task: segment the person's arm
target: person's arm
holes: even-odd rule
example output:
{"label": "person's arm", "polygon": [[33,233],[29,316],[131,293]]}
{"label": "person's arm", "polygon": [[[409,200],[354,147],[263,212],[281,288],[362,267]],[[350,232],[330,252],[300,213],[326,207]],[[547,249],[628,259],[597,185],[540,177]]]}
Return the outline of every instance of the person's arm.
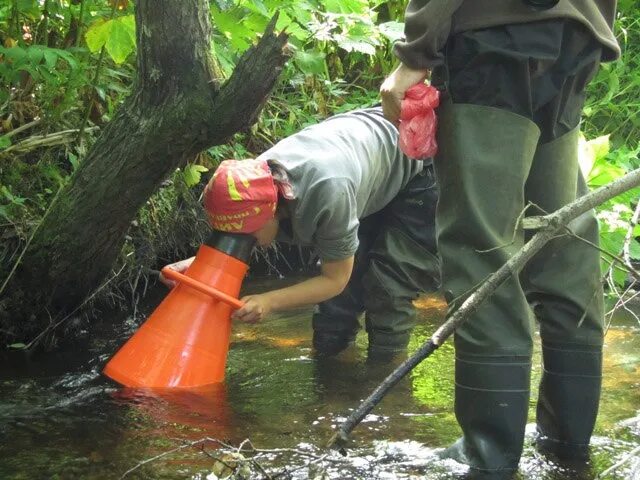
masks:
{"label": "person's arm", "polygon": [[403,64],[415,70],[428,70],[443,63],[443,49],[450,34],[454,14],[460,7],[464,0],[410,0],[405,13],[405,41],[397,42],[394,46],[394,52]]}
{"label": "person's arm", "polygon": [[246,305],[234,313],[232,319],[247,322],[256,322],[261,320],[270,313],[274,311],[281,311],[314,304],[333,298],[342,292],[347,284],[353,270],[354,256],[342,260],[327,262],[322,262],[320,275],[292,286],[256,295],[251,295],[241,298]]}
{"label": "person's arm", "polygon": [[407,90],[414,85],[424,82],[429,72],[425,69],[414,70],[401,63],[400,66],[385,79],[380,89],[382,107],[385,118],[397,126],[399,122],[402,101]]}
{"label": "person's arm", "polygon": [[428,75],[430,70],[443,62],[443,50],[450,33],[453,15],[462,4],[464,0],[411,0],[407,7],[405,15],[405,41],[397,42],[394,46],[394,52],[401,62],[400,66],[385,80],[380,89],[383,111],[386,118],[397,126],[401,109],[401,103],[407,90],[414,85],[423,82]]}

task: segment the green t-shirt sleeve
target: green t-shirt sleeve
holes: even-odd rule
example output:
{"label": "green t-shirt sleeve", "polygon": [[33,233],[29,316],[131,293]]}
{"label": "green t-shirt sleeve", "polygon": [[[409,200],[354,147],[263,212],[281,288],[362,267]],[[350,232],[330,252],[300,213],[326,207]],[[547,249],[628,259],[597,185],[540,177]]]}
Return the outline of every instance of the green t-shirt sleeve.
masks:
{"label": "green t-shirt sleeve", "polygon": [[306,192],[300,196],[299,205],[297,209],[295,222],[298,235],[307,243],[313,245],[322,260],[327,261],[334,261],[346,259],[354,255],[358,247],[358,230],[359,224],[355,191],[351,182],[344,178],[328,178],[314,184],[309,185]]}

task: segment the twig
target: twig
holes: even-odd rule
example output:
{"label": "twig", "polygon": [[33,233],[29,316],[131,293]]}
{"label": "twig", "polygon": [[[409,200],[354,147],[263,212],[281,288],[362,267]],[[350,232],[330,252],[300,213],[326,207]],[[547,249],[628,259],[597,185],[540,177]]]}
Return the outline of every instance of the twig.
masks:
{"label": "twig", "polygon": [[68,319],[89,302],[112,281],[120,275],[124,269],[126,265],[123,265],[120,270],[106,281],[88,297],[79,305],[72,311],[56,323],[55,324],[51,324],[44,330],[39,334],[30,342],[26,345],[25,350],[28,350],[35,346],[40,339],[46,334],[51,331],[55,329]]}
{"label": "twig", "polygon": [[329,446],[343,448],[348,440],[348,436],[362,420],[382,399],[395,384],[423,360],[429,356],[448,339],[450,335],[472,315],[486,299],[490,297],[507,278],[517,275],[526,263],[572,220],[610,199],[640,184],[640,169],[636,169],[615,181],[578,199],[547,216],[549,226],[534,235],[530,241],[516,254],[512,256],[509,260],[472,294],[464,302],[433,335],[420,349],[399,366],[358,406],[340,426],[329,442]]}
{"label": "twig", "polygon": [[[615,268],[616,263],[612,261],[609,261],[609,267],[605,273],[604,280],[612,292],[619,296],[619,292],[617,291],[617,287],[615,284],[613,277],[613,272]],[[613,319],[613,311],[607,319],[605,316],[605,335],[607,335],[612,323]]]}
{"label": "twig", "polygon": [[205,449],[204,445],[200,445],[200,452],[201,452],[208,457],[215,460],[227,468],[232,471],[234,470],[234,466],[230,464],[218,457],[210,453]]}
{"label": "twig", "polygon": [[263,477],[267,480],[272,480],[277,477],[271,476],[266,470],[260,463],[253,459],[251,459],[251,464],[265,476]]}
{"label": "twig", "polygon": [[22,260],[35,235],[39,229],[55,202],[57,198],[62,190],[62,186],[60,186],[54,197],[51,201],[45,213],[38,224],[33,230],[23,249],[18,258],[14,264],[7,277],[0,288],[0,296],[1,296],[9,282]]}
{"label": "twig", "polygon": [[[47,147],[64,144],[72,141],[75,134],[80,131],[77,129],[71,129],[44,135],[35,135],[27,138],[20,142],[10,146],[0,152],[0,155],[4,155],[13,152],[25,152],[30,151],[36,148]],[[99,127],[93,127],[89,130],[95,130]]]}
{"label": "twig", "polygon": [[5,137],[9,137],[9,138],[38,125],[42,122],[42,119],[38,118],[37,119],[25,124],[18,127],[12,130],[5,134],[4,135]]}
{"label": "twig", "polygon": [[[513,230],[511,241],[505,244],[494,247],[489,249],[483,250],[476,250],[476,252],[481,253],[488,253],[505,248],[514,244],[515,242],[518,231],[518,228],[524,220],[524,215],[525,217],[527,211],[530,207],[535,205],[532,203],[528,203],[518,216],[514,225]],[[541,208],[539,207],[536,205],[537,208]]]}
{"label": "twig", "polygon": [[281,472],[277,473],[270,478],[274,480],[286,474],[290,474],[294,472],[310,466],[316,463],[319,463],[328,459],[329,454],[325,454],[311,461],[307,464],[302,465],[289,469],[285,469]]}
{"label": "twig", "polygon": [[[623,246],[623,258],[626,264],[631,268],[631,258],[630,249],[631,243],[634,237],[633,233],[637,224],[640,219],[640,199],[639,199],[625,236],[625,240]],[[640,277],[636,279],[640,282]]]}
{"label": "twig", "polygon": [[522,220],[522,228],[525,230],[536,230],[543,229],[549,226],[549,222],[546,216],[532,216]]}
{"label": "twig", "polygon": [[136,465],[125,472],[120,478],[121,479],[125,478],[128,475],[143,466],[154,461],[164,457],[170,454],[196,445],[201,444],[209,440],[208,438],[203,438],[205,439],[196,440],[160,454],[148,459],[144,460],[140,462]]}
{"label": "twig", "polygon": [[567,231],[569,235],[587,244],[596,249],[602,253],[610,257],[613,261],[613,262],[618,264],[618,268],[628,273],[634,277],[638,281],[640,281],[640,274],[631,264],[627,264],[623,258],[613,253],[578,235],[571,231],[569,227],[564,227]]}
{"label": "twig", "polygon": [[[308,452],[301,450],[290,448],[261,449],[255,447],[249,439],[245,439],[237,450],[241,454],[245,445],[248,445],[248,449],[244,450],[250,453],[267,454],[281,454],[286,453],[309,457],[314,458],[321,458],[318,455]],[[233,448],[233,447],[218,440],[208,437],[210,441],[214,441],[227,448]],[[342,459],[337,459],[338,462],[342,463]]]}
{"label": "twig", "polygon": [[[125,472],[120,478],[121,480],[141,467],[152,462],[184,449],[201,445],[200,451],[211,458],[215,459],[231,470],[234,470],[234,466],[229,464],[205,450],[204,444],[209,443],[214,443],[221,447],[225,451],[232,452],[239,455],[249,464],[259,471],[265,480],[274,480],[282,476],[317,463],[326,461],[343,464],[349,462],[341,458],[329,458],[330,453],[326,453],[319,455],[292,448],[262,449],[256,448],[249,439],[244,440],[238,447],[232,445],[213,437],[205,437],[198,440],[192,441],[172,449],[140,462]],[[312,459],[303,465],[292,469],[286,469],[277,473],[271,474],[257,461],[257,457],[266,454],[292,454]],[[255,454],[253,457],[245,457],[246,453]]]}
{"label": "twig", "polygon": [[632,450],[621,460],[607,469],[600,473],[596,478],[596,480],[602,479],[607,475],[616,470],[625,464],[630,460],[637,454],[640,453],[640,445]]}
{"label": "twig", "polygon": [[640,291],[633,293],[629,298],[625,298],[628,293],[633,290],[631,285],[620,295],[618,295],[618,299],[615,304],[606,315],[612,317],[615,312],[619,309],[622,308],[630,314],[640,325],[640,318],[636,312],[635,312],[627,306],[627,303],[640,296]]}

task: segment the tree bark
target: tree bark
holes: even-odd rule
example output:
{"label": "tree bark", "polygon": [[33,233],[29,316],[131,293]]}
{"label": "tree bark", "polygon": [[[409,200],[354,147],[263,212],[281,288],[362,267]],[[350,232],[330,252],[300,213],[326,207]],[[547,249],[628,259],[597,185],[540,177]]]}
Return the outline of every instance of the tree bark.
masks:
{"label": "tree bark", "polygon": [[229,136],[252,124],[279,76],[287,56],[285,34],[274,34],[275,18],[257,45],[244,54],[230,79],[222,87],[215,74],[210,53],[211,31],[209,7],[207,0],[139,0],[136,4],[137,46],[137,80],[133,92],[120,108],[45,216],[5,292],[4,313],[0,328],[26,339],[45,328],[53,316],[72,310],[107,276],[123,245],[125,234],[136,213],[169,174],[204,149],[224,142]]}

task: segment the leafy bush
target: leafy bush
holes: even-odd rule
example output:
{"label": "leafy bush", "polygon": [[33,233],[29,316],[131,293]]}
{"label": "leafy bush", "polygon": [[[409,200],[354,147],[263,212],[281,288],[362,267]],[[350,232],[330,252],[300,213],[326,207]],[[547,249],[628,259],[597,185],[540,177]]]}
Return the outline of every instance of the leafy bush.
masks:
{"label": "leafy bush", "polygon": [[[33,136],[105,124],[131,88],[134,76],[135,26],[132,1],[126,0],[11,0],[0,5],[0,214],[5,223],[3,236],[10,239],[0,250],[0,265],[7,263],[40,219],[55,193],[78,165],[92,139],[92,132],[65,137],[62,143],[23,151],[13,148]],[[380,83],[396,62],[391,52],[391,43],[402,35],[405,0],[211,0],[210,5],[214,33],[212,49],[220,76],[229,77],[240,55],[254,42],[277,12],[277,28],[288,31],[293,56],[257,124],[251,130],[235,136],[228,144],[210,149],[174,175],[173,184],[164,188],[141,213],[133,243],[140,244],[145,235],[160,242],[163,236],[152,222],[172,217],[166,209],[170,201],[176,203],[176,211],[187,208],[194,219],[197,197],[192,189],[202,184],[221,159],[253,157],[280,139],[332,114],[377,103]],[[604,65],[589,88],[583,126],[586,139],[581,163],[591,186],[601,185],[640,165],[640,117],[637,113],[640,94],[640,7],[636,0],[620,0],[617,30],[624,54],[620,62]],[[599,208],[604,248],[619,254],[640,192],[633,191]],[[639,246],[635,239],[630,254],[640,261]],[[625,274],[619,273],[615,278],[622,283]],[[157,215],[158,205],[162,205],[162,216]],[[131,239],[125,252],[133,248]]]}

